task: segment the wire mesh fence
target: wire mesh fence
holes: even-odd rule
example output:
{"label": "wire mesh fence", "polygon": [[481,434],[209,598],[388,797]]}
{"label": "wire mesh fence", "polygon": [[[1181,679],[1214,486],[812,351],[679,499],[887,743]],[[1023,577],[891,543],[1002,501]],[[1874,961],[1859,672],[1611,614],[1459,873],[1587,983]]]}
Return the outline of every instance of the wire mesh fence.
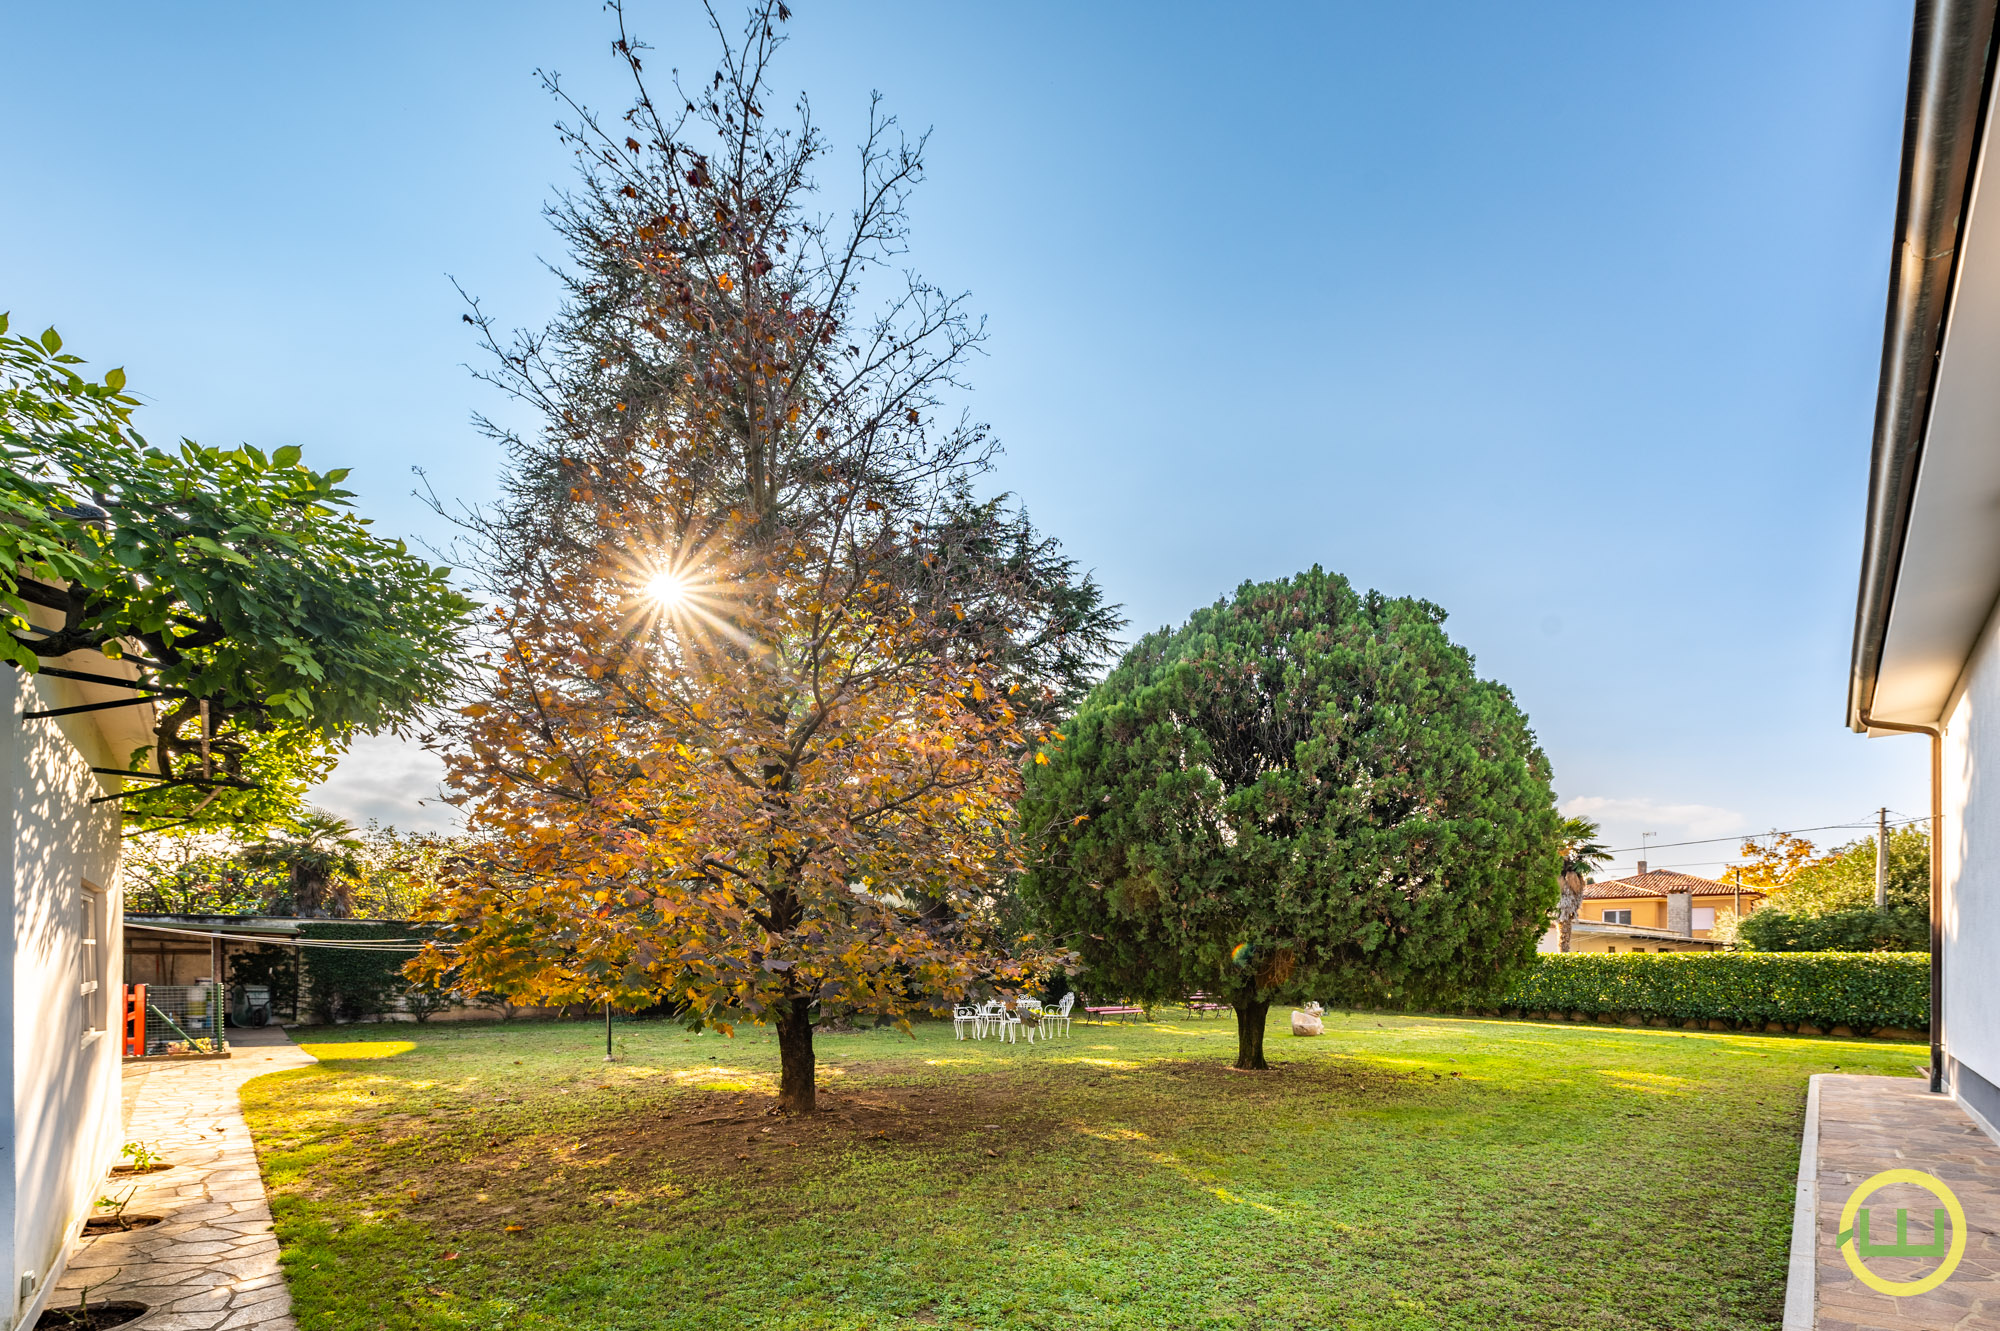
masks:
{"label": "wire mesh fence", "polygon": [[216,1054],[226,1051],[223,987],[210,980],[186,985],[132,985],[126,987],[125,1056]]}

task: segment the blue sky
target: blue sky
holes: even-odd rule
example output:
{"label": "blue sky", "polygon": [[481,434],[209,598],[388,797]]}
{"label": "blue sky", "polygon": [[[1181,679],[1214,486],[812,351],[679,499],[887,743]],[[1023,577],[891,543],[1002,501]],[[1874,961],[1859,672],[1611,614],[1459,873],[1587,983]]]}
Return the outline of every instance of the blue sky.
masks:
{"label": "blue sky", "polygon": [[[1912,814],[1925,807],[1923,743],[1852,737],[1841,721],[1909,42],[1907,11],[1891,4],[1331,5],[1262,12],[1216,4],[800,4],[775,82],[807,93],[838,150],[821,173],[829,203],[845,204],[850,145],[872,89],[909,128],[933,130],[910,262],[990,318],[970,406],[1008,445],[1000,479],[1101,578],[1140,631],[1174,621],[1239,584],[1321,563],[1363,585],[1438,601],[1485,673],[1512,685],[1552,758],[1564,807],[1601,817],[1615,847],[1859,820],[1879,804]],[[9,187],[0,193],[0,307],[129,372],[155,437],[302,445],[318,466],[346,465],[382,531],[438,539],[441,524],[410,496],[413,463],[458,500],[490,496],[496,459],[467,417],[502,408],[463,368],[475,358],[452,277],[508,324],[537,324],[555,300],[541,261],[561,256],[538,211],[570,172],[533,70],[550,67],[608,112],[625,104],[596,0],[471,4],[11,6],[0,24]],[[424,757],[381,740],[364,744],[320,797],[340,812],[420,825],[443,819]],[[653,69],[708,70],[712,52],[690,3],[632,0]],[[1713,869],[1731,846],[1656,851],[1652,864]]]}

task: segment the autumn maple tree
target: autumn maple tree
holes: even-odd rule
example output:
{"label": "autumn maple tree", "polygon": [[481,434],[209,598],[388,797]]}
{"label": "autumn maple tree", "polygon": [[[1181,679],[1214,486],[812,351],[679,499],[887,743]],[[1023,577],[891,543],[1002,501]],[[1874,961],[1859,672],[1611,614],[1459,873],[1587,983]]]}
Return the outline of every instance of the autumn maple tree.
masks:
{"label": "autumn maple tree", "polygon": [[1748,838],[1741,843],[1739,853],[1743,862],[1729,870],[1728,880],[1733,884],[1767,890],[1782,888],[1819,859],[1815,843],[1793,833],[1774,830],[1763,838]]}
{"label": "autumn maple tree", "polygon": [[940,418],[979,332],[960,299],[912,278],[868,318],[858,313],[863,283],[903,247],[905,196],[922,174],[921,147],[872,114],[853,215],[837,227],[813,212],[812,168],[824,147],[809,118],[773,129],[765,80],[786,11],[759,4],[739,39],[717,26],[723,54],[714,78],[655,100],[621,13],[616,47],[638,89],[622,124],[610,126],[573,101],[567,133],[583,164],[582,183],[554,212],[573,253],[569,305],[548,331],[505,342],[473,311],[497,358],[494,381],[540,410],[544,427],[523,437],[496,430],[511,455],[506,502],[467,521],[494,592],[490,685],[440,737],[473,836],[436,905],[440,940],[413,968],[430,981],[536,1001],[672,1002],[697,1023],[769,1022],[780,1037],[782,1108],[814,1108],[813,1024],[823,1015],[861,1013],[907,1020],[984,984],[1016,984],[1034,961],[1003,935],[995,902],[1016,867],[1013,815],[1023,760],[1055,714],[1080,693],[1116,622],[1089,580],[1018,512],[973,490],[996,450],[982,426]]}

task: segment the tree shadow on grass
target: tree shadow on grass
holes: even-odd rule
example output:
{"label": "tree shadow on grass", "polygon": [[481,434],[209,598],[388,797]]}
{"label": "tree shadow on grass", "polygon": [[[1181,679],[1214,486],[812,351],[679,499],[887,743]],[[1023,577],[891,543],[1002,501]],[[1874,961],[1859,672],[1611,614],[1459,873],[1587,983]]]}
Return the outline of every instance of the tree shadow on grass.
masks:
{"label": "tree shadow on grass", "polygon": [[1385,1070],[1360,1061],[1323,1058],[1281,1063],[1270,1071],[1243,1075],[1216,1061],[1164,1060],[1114,1067],[1055,1061],[1011,1069],[1004,1075],[957,1076],[915,1085],[843,1080],[820,1090],[820,1112],[799,1118],[778,1112],[774,1095],[754,1090],[681,1090],[652,1097],[609,1100],[579,1121],[570,1103],[563,1123],[505,1133],[475,1118],[447,1128],[421,1115],[392,1114],[349,1130],[358,1152],[354,1169],[320,1174],[307,1190],[321,1197],[343,1192],[380,1215],[401,1214],[444,1234],[536,1227],[609,1218],[640,1226],[677,1224],[691,1202],[711,1217],[739,1210],[810,1212],[826,1179],[890,1164],[946,1189],[994,1175],[1031,1189],[1058,1161],[1080,1181],[1125,1159],[1104,1146],[1114,1137],[1231,1131],[1239,1114],[1287,1101],[1304,1108],[1368,1107],[1449,1093],[1427,1074]]}

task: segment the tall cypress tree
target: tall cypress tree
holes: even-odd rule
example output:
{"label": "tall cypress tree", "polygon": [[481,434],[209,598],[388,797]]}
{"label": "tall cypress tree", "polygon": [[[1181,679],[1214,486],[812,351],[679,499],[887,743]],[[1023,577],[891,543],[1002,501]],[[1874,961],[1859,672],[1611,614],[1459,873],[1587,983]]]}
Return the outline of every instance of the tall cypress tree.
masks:
{"label": "tall cypress tree", "polygon": [[1443,633],[1444,611],[1426,601],[1356,593],[1344,578],[1315,568],[1296,577],[1242,586],[1233,598],[1196,612],[1183,627],[1146,636],[1122,660],[1032,764],[1020,818],[1030,866],[1022,891],[1056,940],[1082,955],[1085,984],[1152,1001],[1203,991],[1226,996],[1239,1018],[1238,1068],[1264,1068],[1263,1033],[1270,1004],[1314,997],[1353,1001],[1430,1001],[1487,991],[1530,960],[1556,900],[1558,827],[1547,761],[1507,688],[1476,677],[1472,657]]}

